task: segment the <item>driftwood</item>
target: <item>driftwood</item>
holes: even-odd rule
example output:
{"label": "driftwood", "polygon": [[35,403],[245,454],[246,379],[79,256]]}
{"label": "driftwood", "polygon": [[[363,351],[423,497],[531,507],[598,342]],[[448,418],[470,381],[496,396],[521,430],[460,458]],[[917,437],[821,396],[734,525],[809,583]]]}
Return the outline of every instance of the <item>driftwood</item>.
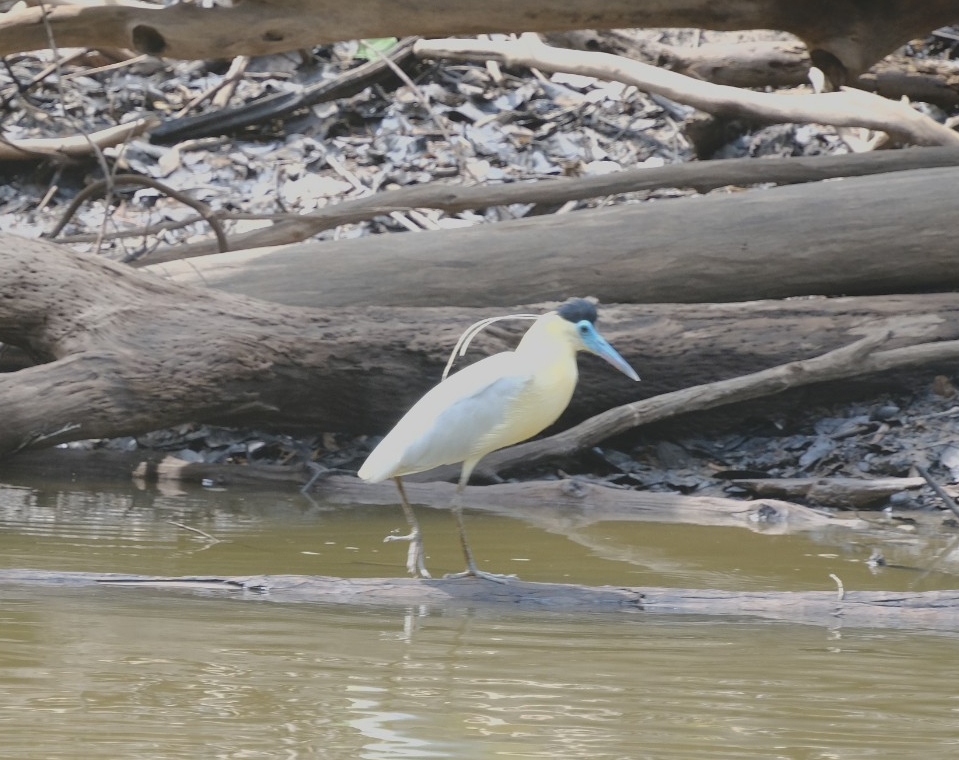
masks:
{"label": "driftwood", "polygon": [[554,48],[542,43],[536,35],[528,34],[516,42],[466,39],[420,40],[414,46],[414,52],[420,57],[476,61],[494,60],[500,64],[572,73],[630,84],[644,91],[661,95],[722,118],[742,118],[761,123],[812,122],[849,127],[865,127],[886,132],[905,142],[922,145],[959,145],[959,134],[904,104],[848,87],[841,92],[805,94],[767,93],[714,84],[612,54]]}
{"label": "driftwood", "polygon": [[208,595],[229,595],[288,603],[313,603],[388,606],[422,605],[446,609],[465,606],[492,609],[526,609],[600,613],[621,613],[650,616],[658,614],[706,616],[740,621],[753,619],[819,625],[834,629],[840,627],[906,628],[954,632],[959,626],[959,591],[900,592],[831,591],[781,592],[739,592],[664,588],[592,587],[570,584],[535,583],[516,580],[503,584],[471,579],[346,579],[320,576],[164,577],[34,570],[1,569],[0,585],[53,586],[91,593],[98,587],[122,588]]}
{"label": "driftwood", "polygon": [[921,4],[900,0],[877,5],[848,0],[799,6],[792,0],[702,0],[680,3],[669,0],[623,0],[598,4],[589,0],[572,0],[559,4],[535,0],[492,0],[482,3],[451,0],[440,5],[420,0],[405,3],[400,14],[391,0],[363,0],[346,5],[336,0],[253,0],[208,8],[186,3],[160,6],[134,0],[80,0],[70,3],[13,10],[0,19],[0,55],[48,47],[51,37],[62,47],[130,48],[141,53],[179,58],[231,58],[237,55],[259,55],[296,49],[337,40],[392,36],[470,34],[489,32],[551,31],[590,28],[660,27],[664,26],[739,29],[775,28],[794,33],[806,42],[813,62],[839,84],[855,76],[910,39],[959,18],[958,0],[927,0]]}
{"label": "driftwood", "polygon": [[[959,165],[959,148],[926,148],[845,155],[756,160],[747,158],[681,164],[626,170],[602,176],[471,186],[467,187],[438,183],[429,183],[347,200],[302,215],[293,215],[266,228],[230,236],[227,249],[235,250],[282,245],[300,241],[325,230],[392,212],[420,208],[436,208],[449,213],[516,203],[561,204],[573,200],[671,187],[688,188],[703,192],[726,186],[742,187],[762,183],[792,184],[892,172]],[[155,264],[214,253],[218,251],[218,242],[210,241],[161,248],[133,265]],[[294,293],[304,272],[287,283]],[[213,261],[235,261],[237,256]],[[191,263],[185,271],[194,271]]]}
{"label": "driftwood", "polygon": [[[448,350],[463,328],[489,310],[349,308],[297,309],[214,291],[177,285],[92,256],[74,254],[49,242],[0,237],[0,341],[18,346],[43,364],[0,376],[0,455],[72,440],[133,434],[189,421],[312,432],[323,430],[373,432],[385,430],[439,377]],[[598,362],[584,359],[581,386],[565,422],[644,397],[744,374],[844,346],[867,334],[891,333],[889,345],[835,374],[796,373],[793,384],[952,361],[959,334],[959,296],[943,294],[862,299],[814,299],[760,303],[616,307],[603,309],[602,329],[648,380],[636,386],[619,381]],[[475,356],[512,347],[523,324],[493,329],[476,343]],[[694,396],[714,402],[723,394],[696,389]],[[766,385],[771,393],[791,386],[781,378]],[[609,434],[621,423],[602,422]],[[645,419],[633,408],[624,418]]]}
{"label": "driftwood", "polygon": [[947,188],[959,183],[959,169],[939,168],[721,195],[630,205],[504,222],[463,229],[371,236],[359,239],[295,245],[276,251],[231,253],[165,265],[157,271],[182,283],[202,285],[290,304],[423,306],[448,304],[454,292],[460,305],[505,307],[521,303],[564,299],[572,293],[589,293],[608,303],[714,302],[810,295],[891,293],[959,287],[959,267],[955,266],[953,225],[956,206]]}
{"label": "driftwood", "polygon": [[[812,64],[807,48],[798,41],[762,40],[705,43],[694,47],[682,47],[660,43],[628,30],[576,30],[543,35],[549,44],[578,50],[602,51],[639,60],[712,83],[736,87],[792,87],[808,83],[809,70]],[[874,92],[886,98],[898,100],[903,97],[913,101],[932,102],[946,109],[959,105],[959,66],[954,60],[924,59],[893,54],[884,58],[852,82],[857,88]]]}
{"label": "driftwood", "polygon": [[645,30],[615,30],[584,29],[542,34],[543,39],[554,47],[593,52],[604,52],[640,61],[715,84],[737,87],[792,87],[808,83],[809,70],[812,65],[807,49],[799,40],[737,40],[733,42],[707,42],[692,46],[671,45],[650,39]]}

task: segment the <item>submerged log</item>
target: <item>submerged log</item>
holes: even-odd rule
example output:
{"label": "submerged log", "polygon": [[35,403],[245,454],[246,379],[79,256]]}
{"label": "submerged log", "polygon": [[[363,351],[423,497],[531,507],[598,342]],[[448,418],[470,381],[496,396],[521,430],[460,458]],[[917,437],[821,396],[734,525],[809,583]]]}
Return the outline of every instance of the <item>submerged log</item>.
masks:
{"label": "submerged log", "polygon": [[[731,498],[642,491],[612,487],[576,479],[465,486],[457,502],[467,509],[519,517],[530,524],[561,532],[607,520],[638,521],[736,527],[774,536],[833,527],[860,529],[867,523],[851,515],[838,516],[773,498],[760,498],[749,501]],[[302,486],[310,474],[298,466],[234,465],[188,462],[159,452],[98,450],[90,451],[51,449],[24,453],[0,463],[0,473],[5,483],[30,485],[40,479],[49,483],[65,479],[76,481],[133,481],[139,484],[198,484],[205,481],[221,487],[282,486]],[[336,475],[319,480],[310,492],[311,496],[336,505],[396,505],[398,492],[392,482],[369,484],[351,476]],[[411,504],[448,510],[456,487],[451,483],[406,482],[405,489]]]}
{"label": "submerged log", "polygon": [[348,579],[331,577],[286,575],[227,577],[160,577],[35,570],[1,569],[0,584],[49,585],[85,592],[104,587],[212,595],[231,595],[279,602],[395,606],[423,605],[442,609],[466,606],[490,609],[621,613],[650,616],[659,614],[708,616],[740,622],[752,619],[838,627],[910,628],[954,632],[959,626],[959,591],[897,592],[836,591],[764,592],[622,587],[543,583],[514,580],[504,584],[474,579],[418,579],[396,578]]}

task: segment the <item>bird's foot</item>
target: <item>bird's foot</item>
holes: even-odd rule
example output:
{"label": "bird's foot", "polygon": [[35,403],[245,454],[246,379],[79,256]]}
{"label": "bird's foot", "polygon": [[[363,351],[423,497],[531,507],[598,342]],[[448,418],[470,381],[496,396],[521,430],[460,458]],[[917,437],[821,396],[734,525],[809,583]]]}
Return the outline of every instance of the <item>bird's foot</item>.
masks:
{"label": "bird's foot", "polygon": [[483,571],[474,566],[468,568],[462,572],[443,575],[444,579],[455,579],[473,577],[482,579],[502,584],[506,584],[513,580],[518,580],[516,574],[496,574]]}
{"label": "bird's foot", "polygon": [[419,530],[415,530],[404,536],[391,535],[384,537],[384,542],[401,541],[410,541],[406,567],[411,576],[429,579],[431,576],[425,566],[425,554],[421,536]]}

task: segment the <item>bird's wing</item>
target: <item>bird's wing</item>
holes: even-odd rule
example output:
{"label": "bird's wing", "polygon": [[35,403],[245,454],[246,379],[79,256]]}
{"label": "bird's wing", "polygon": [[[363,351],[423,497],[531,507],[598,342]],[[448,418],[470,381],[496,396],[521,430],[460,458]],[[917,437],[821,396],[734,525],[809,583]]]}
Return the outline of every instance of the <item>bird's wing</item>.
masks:
{"label": "bird's wing", "polygon": [[360,476],[372,481],[428,470],[442,465],[458,463],[476,456],[477,449],[491,432],[503,423],[509,413],[511,403],[532,380],[527,372],[520,371],[512,353],[502,353],[489,357],[451,376],[428,392],[400,421],[373,452],[361,470]]}

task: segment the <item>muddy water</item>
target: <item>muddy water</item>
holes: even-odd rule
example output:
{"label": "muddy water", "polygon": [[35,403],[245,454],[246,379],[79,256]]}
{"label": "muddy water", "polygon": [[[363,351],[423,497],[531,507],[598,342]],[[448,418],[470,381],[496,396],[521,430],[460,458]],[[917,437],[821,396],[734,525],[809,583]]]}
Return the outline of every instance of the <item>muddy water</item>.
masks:
{"label": "muddy water", "polygon": [[[959,756],[959,637],[918,631],[851,629],[704,619],[459,609],[379,608],[274,603],[260,598],[227,598],[133,588],[68,588],[0,585],[0,758],[683,758],[954,758]],[[406,548],[381,537],[404,526],[397,509],[317,506],[291,494],[201,491],[166,495],[148,492],[0,486],[0,565],[7,567],[173,575],[293,573],[400,577]],[[948,536],[919,542],[907,535],[835,531],[815,535],[761,536],[744,530],[617,522],[598,522],[566,536],[501,516],[471,514],[466,518],[481,566],[532,580],[749,589],[832,589],[832,572],[849,588],[915,589],[954,587],[956,566]],[[420,511],[433,573],[462,569],[451,517],[442,511]],[[879,543],[894,567],[874,574],[864,561]]]}

